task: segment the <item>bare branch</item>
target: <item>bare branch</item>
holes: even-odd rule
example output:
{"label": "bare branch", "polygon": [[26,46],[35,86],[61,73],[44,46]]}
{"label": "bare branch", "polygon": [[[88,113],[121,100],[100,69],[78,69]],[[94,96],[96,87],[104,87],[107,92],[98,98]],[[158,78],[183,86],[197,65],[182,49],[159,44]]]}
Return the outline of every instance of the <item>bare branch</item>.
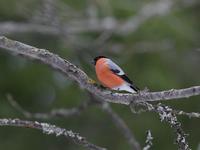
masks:
{"label": "bare branch", "polygon": [[7,94],[7,99],[12,106],[18,111],[23,114],[26,118],[45,119],[49,119],[53,117],[62,117],[66,118],[71,116],[78,115],[83,111],[89,107],[90,105],[95,104],[91,101],[88,101],[84,102],[77,107],[75,107],[68,109],[65,108],[61,109],[54,109],[47,113],[33,113],[29,112],[21,107],[13,98],[10,94]]}
{"label": "bare branch", "polygon": [[164,121],[165,121],[170,124],[171,127],[173,128],[176,135],[176,142],[178,146],[179,150],[190,150],[188,143],[186,139],[186,135],[182,128],[181,129],[181,124],[177,119],[176,115],[174,114],[172,109],[168,106],[165,106],[161,104],[159,104],[155,106],[152,105],[152,104],[145,102],[139,104],[142,106],[145,107],[150,111],[153,111],[159,114],[161,122]]}
{"label": "bare branch", "polygon": [[185,112],[181,110],[174,110],[173,113],[177,115],[184,115],[189,117],[190,118],[200,118],[200,113],[195,112],[191,112],[187,113],[189,112]]}
{"label": "bare branch", "polygon": [[153,17],[156,16],[161,15],[159,16],[165,15],[169,13],[171,8],[172,8],[174,1],[170,0],[158,0],[158,1],[150,3],[141,8],[137,15],[132,17],[122,25],[119,31],[122,34],[127,34],[132,32],[136,30],[142,24]]}
{"label": "bare branch", "polygon": [[46,64],[66,75],[78,83],[80,87],[84,88],[89,91],[89,92],[101,97],[103,99],[108,102],[123,104],[128,105],[132,102],[158,101],[165,100],[177,99],[186,98],[197,95],[200,95],[200,86],[195,86],[188,88],[175,90],[175,89],[165,91],[155,92],[141,92],[138,94],[118,93],[114,91],[111,91],[107,89],[104,89],[98,86],[92,79],[88,77],[86,73],[76,66],[68,61],[44,49],[39,49],[35,47],[27,45],[17,41],[14,41],[2,36],[0,36],[0,47],[4,49],[3,50],[23,56],[29,59],[37,60],[44,64]]}
{"label": "bare branch", "polygon": [[25,23],[9,22],[1,22],[0,25],[0,32],[3,36],[4,35],[12,33],[21,33],[32,32],[46,34],[48,35],[49,34],[57,36],[60,35],[60,31],[57,27],[53,26],[49,26],[40,24],[29,23]]}
{"label": "bare branch", "polygon": [[[200,113],[198,112],[186,112],[182,110],[178,110],[172,109],[173,114],[178,115],[182,115],[186,116],[190,118],[200,118]],[[139,103],[134,103],[131,107],[131,111],[134,113],[140,114],[140,113],[149,111],[147,107],[141,107],[141,104]]]}
{"label": "bare branch", "polygon": [[11,94],[7,94],[7,99],[12,106],[18,111],[23,114],[26,118],[44,119],[48,119],[54,117],[68,117],[76,115],[78,115],[83,111],[93,104],[100,104],[101,108],[110,116],[116,126],[117,126],[128,141],[132,148],[136,150],[140,150],[141,149],[139,143],[138,143],[128,127],[125,123],[120,117],[117,113],[115,113],[109,105],[108,103],[104,103],[98,100],[94,99],[94,96],[90,94],[91,98],[91,100],[85,102],[80,105],[80,106],[69,109],[55,109],[48,113],[31,113],[22,108],[13,98]]}
{"label": "bare branch", "polygon": [[146,142],[145,140],[146,146],[142,149],[144,150],[148,150],[152,147],[153,143],[152,142],[153,138],[151,134],[151,132],[149,129],[147,132]]}
{"label": "bare branch", "polygon": [[61,135],[74,141],[75,143],[80,145],[90,150],[105,150],[105,148],[100,147],[93,144],[87,141],[86,138],[85,138],[81,136],[77,133],[72,132],[71,130],[67,130],[63,128],[57,127],[57,126],[46,123],[40,123],[36,121],[29,121],[17,119],[0,119],[0,126],[12,126],[26,128],[30,128],[40,130],[45,134],[53,134],[57,136],[61,136]]}
{"label": "bare branch", "polygon": [[156,110],[159,113],[161,121],[163,120],[167,121],[170,125],[175,131],[177,137],[176,138],[176,143],[177,143],[180,150],[190,150],[188,143],[186,139],[186,135],[181,127],[181,123],[179,122],[178,121],[176,115],[174,114],[173,113],[171,108],[167,106],[163,106],[161,105],[157,107]]}
{"label": "bare branch", "polygon": [[31,17],[31,21],[36,23],[36,22],[40,24],[44,24],[49,25],[56,26],[59,22],[57,11],[57,5],[59,1],[55,0],[42,0],[41,2],[41,6],[40,4],[38,10],[37,8],[32,18]]}
{"label": "bare branch", "polygon": [[126,138],[129,143],[129,145],[133,148],[131,149],[137,150],[141,150],[140,144],[139,144],[134,136],[131,131],[123,120],[117,113],[113,111],[111,107],[110,107],[108,103],[103,103],[101,107],[102,107],[102,108],[111,118],[114,123],[119,129],[124,136]]}
{"label": "bare branch", "polygon": [[[65,29],[64,33],[69,33],[73,34],[85,32],[98,32],[111,31],[115,31],[112,33],[123,35],[130,33],[132,33],[137,30],[140,26],[142,24],[150,19],[155,16],[160,15],[168,14],[169,11],[173,4],[171,0],[161,1],[163,0],[159,0],[157,1],[152,3],[148,3],[148,4],[142,7],[136,16],[134,16],[129,19],[122,24],[118,20],[113,17],[109,16],[102,19],[95,18],[95,22],[94,19],[91,23],[91,18],[84,19],[80,19],[77,21],[72,21],[68,22],[66,26],[61,28]],[[27,23],[5,22],[1,22],[0,25],[0,33],[5,35],[6,34],[14,33],[35,32],[39,33],[56,35],[57,36],[61,34],[60,27],[43,25],[34,23],[34,24]],[[46,19],[51,17],[55,18],[59,17],[53,14],[49,15],[49,12],[45,14],[49,16],[46,16],[39,19],[44,19],[44,23]],[[62,23],[65,24],[67,23]]]}
{"label": "bare branch", "polygon": [[23,114],[26,118],[45,119],[49,119],[53,117],[65,117],[65,118],[76,115],[80,115],[79,114],[90,106],[96,104],[100,104],[101,108],[110,116],[116,126],[117,126],[128,141],[131,147],[136,150],[140,150],[141,149],[139,144],[124,121],[120,118],[117,113],[115,113],[109,105],[108,103],[104,103],[96,99],[93,95],[89,94],[91,97],[91,99],[81,104],[80,106],[69,109],[55,109],[51,111],[48,113],[31,113],[21,107],[13,98],[11,94],[7,94],[6,96],[9,103],[18,111]]}
{"label": "bare branch", "polygon": [[[112,34],[124,35],[135,32],[140,26],[152,18],[157,16],[161,16],[169,14],[176,6],[177,9],[181,5],[177,5],[177,1],[169,0],[156,0],[158,1],[148,3],[140,8],[138,12],[133,16],[123,22],[123,23],[115,18],[111,16],[107,16],[102,19],[95,17],[95,19],[92,19],[92,23],[90,17],[86,18],[73,19],[67,22],[61,22],[62,28],[58,20],[60,16],[56,16],[54,8],[56,3],[51,0],[43,0],[45,1],[49,1],[45,7],[47,10],[43,8],[42,10],[48,11],[45,14],[48,16],[42,17],[39,15],[34,17],[39,17],[41,22],[45,22],[46,19],[53,19],[48,23],[52,24],[52,21],[54,26],[45,25],[36,23],[28,23],[6,22],[0,22],[0,33],[4,35],[9,34],[16,33],[37,32],[35,33],[49,34],[59,36],[64,29],[64,33],[70,34],[68,33],[74,34],[86,32],[101,32],[108,31],[114,33]],[[180,2],[184,5],[181,7],[189,7],[193,6],[198,3],[198,0],[185,0]],[[57,1],[63,6],[64,4],[65,9],[69,9],[63,2]],[[76,13],[76,11],[71,11],[72,14]],[[54,24],[58,24],[60,25],[56,26]],[[67,11],[68,14],[71,13]],[[62,12],[65,14],[67,12]],[[93,13],[92,15],[94,15],[94,11]]]}

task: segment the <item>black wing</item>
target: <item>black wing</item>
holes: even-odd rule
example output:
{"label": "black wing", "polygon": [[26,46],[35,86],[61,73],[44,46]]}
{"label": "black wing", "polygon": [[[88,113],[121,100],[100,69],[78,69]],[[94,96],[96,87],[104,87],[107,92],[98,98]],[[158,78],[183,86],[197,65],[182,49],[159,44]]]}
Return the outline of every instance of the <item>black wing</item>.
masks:
{"label": "black wing", "polygon": [[113,73],[118,75],[120,72],[120,70],[116,69],[111,69],[111,70]]}
{"label": "black wing", "polygon": [[124,74],[125,75],[121,75],[119,76],[125,80],[125,81],[129,83],[131,88],[137,92],[138,90],[139,92],[139,88],[133,84],[133,82]]}
{"label": "black wing", "polygon": [[124,73],[124,75],[120,75],[120,77],[124,79],[124,80],[130,84],[134,84],[133,83]]}
{"label": "black wing", "polygon": [[110,60],[108,60],[108,64],[110,69],[113,73],[117,75],[126,81],[126,82],[130,84],[130,86],[133,90],[138,91],[139,89],[139,88],[135,86],[131,80],[127,77],[122,69],[112,61]]}

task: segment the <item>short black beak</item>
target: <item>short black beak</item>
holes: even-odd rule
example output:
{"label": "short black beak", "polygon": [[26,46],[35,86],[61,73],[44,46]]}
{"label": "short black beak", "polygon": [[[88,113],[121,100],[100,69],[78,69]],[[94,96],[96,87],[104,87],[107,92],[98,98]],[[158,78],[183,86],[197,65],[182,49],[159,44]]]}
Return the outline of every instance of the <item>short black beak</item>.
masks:
{"label": "short black beak", "polygon": [[95,60],[91,61],[91,64],[95,65],[95,61],[93,61]]}

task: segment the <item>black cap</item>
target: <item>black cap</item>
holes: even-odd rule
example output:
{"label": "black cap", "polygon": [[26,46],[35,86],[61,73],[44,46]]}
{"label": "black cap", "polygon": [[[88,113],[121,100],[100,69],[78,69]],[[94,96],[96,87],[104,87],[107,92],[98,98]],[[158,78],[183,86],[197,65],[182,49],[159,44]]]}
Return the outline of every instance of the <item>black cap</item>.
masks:
{"label": "black cap", "polygon": [[94,65],[96,65],[96,62],[101,58],[108,58],[104,56],[98,56],[94,58]]}

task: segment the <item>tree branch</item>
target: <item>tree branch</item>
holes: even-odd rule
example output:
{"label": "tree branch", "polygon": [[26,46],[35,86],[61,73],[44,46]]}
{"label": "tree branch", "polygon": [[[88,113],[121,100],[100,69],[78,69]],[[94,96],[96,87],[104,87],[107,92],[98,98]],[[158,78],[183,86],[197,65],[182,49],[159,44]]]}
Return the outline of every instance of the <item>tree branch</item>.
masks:
{"label": "tree branch", "polygon": [[32,32],[50,35],[54,35],[56,36],[60,35],[60,31],[57,27],[53,26],[49,26],[40,24],[32,23],[23,23],[13,22],[9,21],[11,22],[0,22],[0,33],[4,35],[12,33],[21,33]]}
{"label": "tree branch", "polygon": [[109,89],[104,89],[98,86],[92,79],[88,77],[86,73],[76,66],[68,61],[64,59],[63,59],[57,55],[52,53],[47,50],[43,49],[39,49],[35,47],[27,45],[23,43],[5,38],[7,37],[0,36],[0,47],[9,52],[17,54],[25,57],[25,58],[37,60],[44,64],[46,64],[55,69],[66,75],[79,84],[79,86],[100,97],[106,101],[109,102],[122,104],[129,105],[132,101],[136,102],[155,101],[167,100],[176,99],[186,98],[197,95],[200,95],[200,86],[194,86],[189,88],[174,90],[176,89],[166,90],[168,91],[152,92],[141,92],[138,94],[116,93],[118,92],[107,90]]}
{"label": "tree branch", "polygon": [[196,112],[185,112],[181,110],[174,110],[173,113],[177,115],[184,115],[189,117],[190,118],[200,118],[200,113]]}
{"label": "tree branch", "polygon": [[[200,118],[200,113],[198,112],[186,112],[182,110],[177,110],[173,109],[172,112],[173,114],[177,115],[181,115],[186,116],[190,118]],[[134,113],[140,114],[140,113],[149,111],[148,107],[141,108],[140,105],[141,107],[141,103],[136,103],[133,105],[131,105],[131,111]]]}
{"label": "tree branch", "polygon": [[57,126],[46,123],[40,123],[36,121],[29,121],[17,119],[0,119],[0,126],[12,126],[26,128],[30,128],[40,130],[44,133],[50,135],[48,134],[53,134],[57,136],[61,136],[61,135],[67,138],[71,139],[76,143],[90,150],[106,150],[106,149],[95,145],[89,142],[83,137],[81,136],[77,133],[72,132],[71,130],[67,130],[63,128],[57,127]]}
{"label": "tree branch", "polygon": [[139,144],[134,136],[131,131],[121,117],[115,112],[113,110],[109,105],[108,103],[102,103],[102,106],[101,106],[104,111],[109,115],[114,123],[119,129],[124,136],[127,140],[129,144],[132,148],[132,149],[137,150],[141,150],[140,144]]}
{"label": "tree branch", "polygon": [[[34,17],[40,19],[39,24],[37,19],[33,19],[33,23],[25,22],[20,23],[18,22],[0,22],[0,33],[4,35],[16,33],[20,33],[33,32],[58,36],[64,33],[70,34],[74,34],[86,32],[98,32],[111,31],[115,34],[124,35],[135,32],[142,24],[154,17],[158,16],[162,16],[171,13],[172,9],[174,9],[176,5],[176,1],[168,0],[162,1],[164,0],[156,0],[158,1],[148,3],[140,8],[138,12],[133,16],[123,22],[123,23],[115,18],[110,16],[107,16],[102,19],[95,17],[95,21],[91,22],[91,18],[75,20],[71,20],[67,22],[62,22],[60,23],[67,25],[63,27],[53,25],[48,25],[40,24],[46,22],[49,24],[57,24],[59,16],[56,16],[53,11],[55,6],[46,6],[41,10],[46,11],[45,16],[39,16],[38,14]],[[181,0],[182,7],[190,7],[194,5],[199,1],[196,0],[190,0],[189,2]],[[56,3],[50,1],[50,4],[48,1],[47,5],[51,5]],[[58,1],[62,6],[66,7],[65,4]],[[72,14],[76,13],[72,10]],[[62,13],[69,13],[68,11]],[[70,8],[67,7],[65,10]]]}
{"label": "tree branch", "polygon": [[66,118],[71,116],[78,115],[87,108],[92,105],[100,105],[100,106],[111,118],[113,122],[119,129],[124,136],[128,141],[128,142],[132,148],[136,150],[140,150],[141,148],[139,144],[132,133],[131,132],[131,131],[121,117],[115,112],[113,110],[109,105],[109,104],[98,100],[91,94],[89,94],[90,98],[91,99],[87,101],[80,104],[79,106],[68,109],[55,109],[47,113],[33,113],[29,112],[20,106],[17,102],[12,96],[11,94],[7,94],[6,96],[8,101],[12,106],[14,108],[21,113],[27,118],[44,119],[49,119],[53,117],[62,117]]}
{"label": "tree branch", "polygon": [[137,14],[138,15],[136,15],[132,17],[124,23],[118,31],[119,32],[122,34],[126,34],[130,33],[134,31],[138,28],[146,21],[147,21],[152,18],[152,17],[165,15],[169,13],[172,8],[174,1],[170,0],[158,0],[158,1],[150,3],[147,4],[143,6]]}
{"label": "tree branch", "polygon": [[[169,124],[171,128],[173,128],[176,135],[176,143],[178,146],[179,150],[191,150],[188,143],[186,139],[186,135],[181,126],[181,124],[177,119],[176,114],[173,113],[173,109],[172,109],[168,106],[167,106],[160,104],[159,104],[155,106],[149,103],[145,102],[141,103],[138,104],[148,109],[148,111],[152,111],[158,113],[160,117],[161,122],[164,121],[165,121]],[[130,107],[134,107],[134,105],[130,105]]]}
{"label": "tree branch", "polygon": [[89,101],[85,101],[79,105],[79,106],[67,109],[68,108],[58,109],[54,109],[47,113],[32,113],[26,110],[19,105],[16,100],[14,100],[12,96],[10,94],[6,94],[8,95],[6,96],[8,101],[12,106],[14,108],[19,112],[23,114],[26,118],[45,119],[49,119],[53,117],[62,117],[66,118],[71,116],[78,115],[83,111],[93,104],[94,104],[94,102],[90,100]]}
{"label": "tree branch", "polygon": [[[95,22],[91,22],[91,18],[84,19],[80,19],[77,21],[71,21],[62,29],[65,29],[65,33],[69,33],[73,34],[85,32],[97,32],[110,31],[114,31],[114,33],[121,35],[125,35],[129,33],[132,33],[137,30],[140,26],[142,24],[146,21],[147,21],[153,17],[160,15],[168,14],[169,11],[173,4],[171,0],[161,1],[163,0],[158,0],[158,1],[150,3],[144,5],[136,15],[127,20],[122,24],[121,24],[119,20],[118,20],[113,17],[105,17],[102,19],[96,18]],[[61,31],[59,27],[53,26],[44,25],[36,23],[27,23],[7,22],[0,22],[0,33],[5,34],[15,33],[36,32],[46,34],[57,35],[61,34]],[[53,15],[55,14],[50,15],[48,15],[52,13],[46,13],[46,15],[41,17],[42,18],[44,22],[48,19],[55,20],[58,16]],[[42,9],[45,10],[47,9]],[[67,23],[62,23],[65,24]]]}
{"label": "tree branch", "polygon": [[146,144],[144,148],[142,149],[144,150],[148,150],[152,147],[153,143],[152,142],[153,138],[150,130],[148,130],[147,133],[146,141],[145,142]]}

